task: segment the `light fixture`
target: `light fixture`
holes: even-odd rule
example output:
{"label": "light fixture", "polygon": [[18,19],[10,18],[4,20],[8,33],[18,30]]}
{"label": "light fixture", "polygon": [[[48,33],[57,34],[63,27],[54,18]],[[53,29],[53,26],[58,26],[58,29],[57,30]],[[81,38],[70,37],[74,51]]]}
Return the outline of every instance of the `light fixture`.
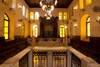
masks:
{"label": "light fixture", "polygon": [[96,22],[99,22],[100,24],[100,14],[96,20]]}
{"label": "light fixture", "polygon": [[21,23],[18,23],[17,26],[17,28],[20,28],[22,26]]}
{"label": "light fixture", "polygon": [[78,8],[78,6],[76,6],[72,9],[77,10]]}
{"label": "light fixture", "polygon": [[49,18],[52,17],[51,13],[54,9],[54,8],[57,4],[57,0],[41,0],[40,3],[41,8],[42,6],[42,10],[46,11],[45,17],[46,15],[47,19],[51,19]]}
{"label": "light fixture", "polygon": [[22,7],[19,3],[18,5],[18,9],[22,9]]}
{"label": "light fixture", "polygon": [[77,24],[74,24],[74,28],[77,28]]}

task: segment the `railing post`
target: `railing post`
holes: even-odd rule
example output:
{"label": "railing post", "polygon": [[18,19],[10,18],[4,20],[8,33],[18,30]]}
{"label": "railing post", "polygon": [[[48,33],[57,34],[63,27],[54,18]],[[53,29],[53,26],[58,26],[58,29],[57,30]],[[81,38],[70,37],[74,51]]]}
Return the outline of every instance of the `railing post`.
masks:
{"label": "railing post", "polygon": [[68,49],[67,52],[67,67],[71,67],[71,57],[72,55],[70,51]]}
{"label": "railing post", "polygon": [[28,67],[33,67],[33,61],[32,50],[30,50],[30,52],[28,54]]}
{"label": "railing post", "polygon": [[48,67],[52,67],[52,51],[48,51],[47,56],[48,54],[48,59],[47,64],[48,62]]}

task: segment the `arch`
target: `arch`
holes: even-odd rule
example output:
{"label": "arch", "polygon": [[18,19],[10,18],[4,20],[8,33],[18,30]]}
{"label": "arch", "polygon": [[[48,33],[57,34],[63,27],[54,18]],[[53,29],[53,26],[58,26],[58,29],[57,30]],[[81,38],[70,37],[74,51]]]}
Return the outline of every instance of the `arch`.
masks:
{"label": "arch", "polygon": [[34,12],[30,12],[30,20],[34,20]]}
{"label": "arch", "polygon": [[5,12],[4,17],[4,35],[5,39],[9,39],[9,21],[10,21],[8,16]]}
{"label": "arch", "polygon": [[62,20],[62,12],[59,12],[59,20]]}
{"label": "arch", "polygon": [[64,12],[63,17],[64,20],[67,20],[67,14],[68,13]]}
{"label": "arch", "polygon": [[37,37],[38,35],[38,27],[35,23],[32,27],[32,33],[34,37]]}
{"label": "arch", "polygon": [[22,9],[22,16],[26,17],[25,16],[25,12],[26,8],[23,4]]}
{"label": "arch", "polygon": [[16,0],[12,0],[12,4],[11,6],[15,11],[16,7]]}
{"label": "arch", "polygon": [[38,20],[39,18],[39,12],[35,12],[35,20]]}
{"label": "arch", "polygon": [[86,6],[87,6],[92,3],[92,0],[85,0],[85,2]]}
{"label": "arch", "polygon": [[65,24],[61,24],[60,27],[60,37],[64,37],[67,36],[66,31],[67,26]]}
{"label": "arch", "polygon": [[79,0],[79,5],[80,9],[84,9],[84,0]]}
{"label": "arch", "polygon": [[[33,23],[30,25],[30,37],[38,37],[38,25]],[[35,31],[35,32],[34,33],[34,31]]]}
{"label": "arch", "polygon": [[10,12],[6,12],[6,13],[9,17],[9,23],[10,21],[9,26],[9,40],[14,40],[14,21],[15,23],[14,18],[14,13],[13,13],[9,11]]}
{"label": "arch", "polygon": [[[87,19],[89,16],[90,15],[86,14],[82,16],[84,17],[81,18],[81,40],[85,40],[87,37]],[[88,33],[90,33],[89,31]],[[89,25],[89,27],[90,27],[90,26]]]}

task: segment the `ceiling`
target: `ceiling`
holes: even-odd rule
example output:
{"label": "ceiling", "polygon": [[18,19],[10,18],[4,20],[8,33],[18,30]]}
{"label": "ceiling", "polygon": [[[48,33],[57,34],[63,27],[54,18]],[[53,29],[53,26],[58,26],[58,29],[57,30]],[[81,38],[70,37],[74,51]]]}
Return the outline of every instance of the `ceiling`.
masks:
{"label": "ceiling", "polygon": [[[58,2],[56,8],[68,8],[68,7],[71,3],[73,0],[57,0]],[[40,8],[39,2],[41,1],[39,0],[24,0],[28,5],[30,8]]]}

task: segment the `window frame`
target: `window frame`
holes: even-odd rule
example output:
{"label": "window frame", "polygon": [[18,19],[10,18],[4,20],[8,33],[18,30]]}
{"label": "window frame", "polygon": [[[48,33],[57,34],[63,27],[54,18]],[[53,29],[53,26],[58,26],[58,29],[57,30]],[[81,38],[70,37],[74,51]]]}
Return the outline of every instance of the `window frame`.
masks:
{"label": "window frame", "polygon": [[[4,19],[4,26],[3,24],[4,28],[3,26],[4,30],[3,29],[4,32],[4,38],[5,36],[5,34],[8,34],[8,38],[6,39],[5,37],[6,40],[9,40],[9,29],[10,19],[9,18],[7,14],[6,13],[3,15],[6,15],[8,19],[9,20],[5,19],[5,16]],[[5,26],[5,21],[8,21],[8,26]],[[8,29],[7,31],[8,33],[5,33],[5,27],[7,27]]]}
{"label": "window frame", "polygon": [[[88,30],[88,24],[90,24],[90,21],[88,21],[90,17],[91,16],[87,17],[86,22],[86,38],[89,38],[90,36],[90,34],[87,32],[90,32],[90,30]],[[89,34],[89,36],[87,35]],[[89,26],[89,28],[90,28],[90,27]]]}
{"label": "window frame", "polygon": [[[64,25],[60,25],[60,36],[61,38],[65,37],[65,26]],[[62,30],[62,31],[61,32],[61,30]]]}

